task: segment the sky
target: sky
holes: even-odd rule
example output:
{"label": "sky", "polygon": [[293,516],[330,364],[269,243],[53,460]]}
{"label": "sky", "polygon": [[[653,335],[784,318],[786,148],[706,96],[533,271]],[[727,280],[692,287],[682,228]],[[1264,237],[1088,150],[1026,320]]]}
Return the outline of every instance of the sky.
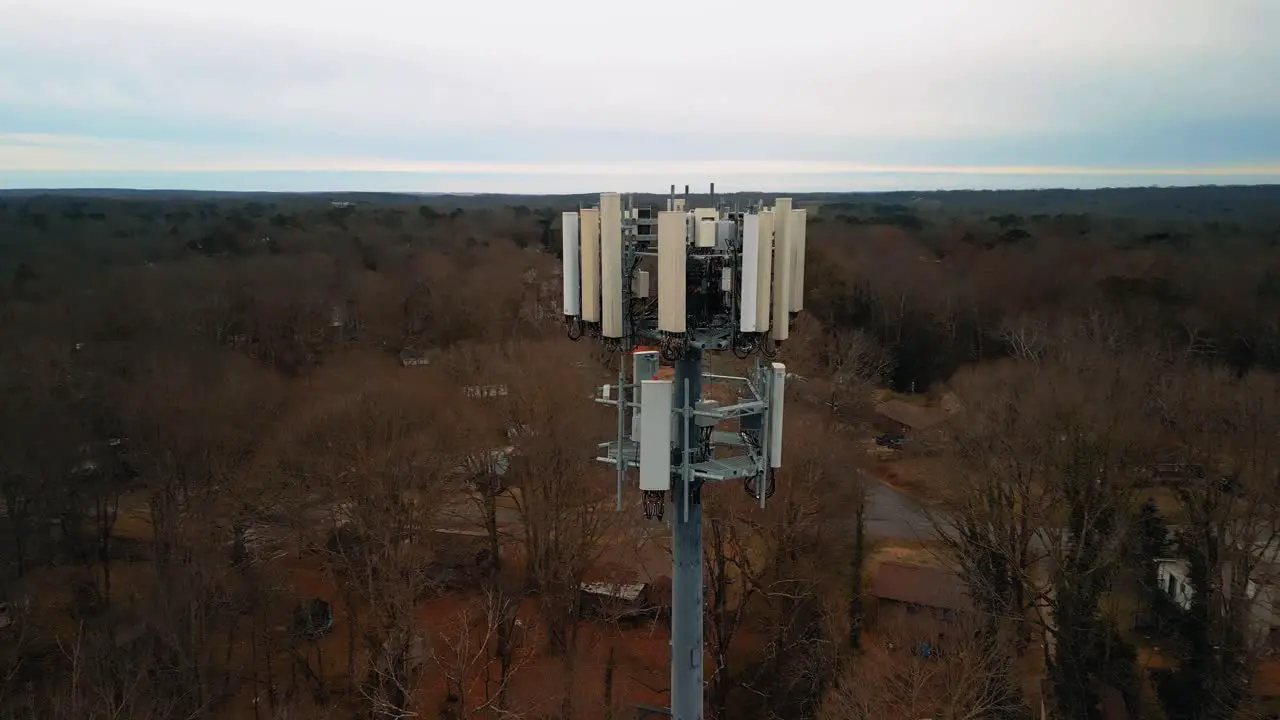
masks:
{"label": "sky", "polygon": [[733,190],[862,190],[1280,183],[1280,0],[846,0],[648,0],[642,3],[491,0],[0,0],[0,187],[120,187],[231,190],[490,192],[662,191],[673,183]]}

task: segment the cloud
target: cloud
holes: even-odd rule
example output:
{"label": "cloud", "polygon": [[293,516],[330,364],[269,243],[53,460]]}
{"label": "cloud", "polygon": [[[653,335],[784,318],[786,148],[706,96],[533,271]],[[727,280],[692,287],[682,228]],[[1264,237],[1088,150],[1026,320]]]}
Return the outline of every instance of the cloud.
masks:
{"label": "cloud", "polygon": [[[411,170],[441,162],[489,168],[659,161],[829,162],[883,166],[1124,166],[1145,169],[1259,165],[1280,162],[1280,93],[1268,92],[1280,70],[1280,50],[1266,32],[1280,25],[1280,4],[1266,0],[1075,0],[898,0],[892,3],[795,0],[782,6],[757,0],[651,0],[642,8],[581,0],[470,0],[466,2],[243,0],[172,2],[165,0],[0,0],[0,132],[59,135],[65,140],[0,148],[0,166],[9,170],[306,169]],[[87,145],[87,138],[115,141],[111,147]]]}

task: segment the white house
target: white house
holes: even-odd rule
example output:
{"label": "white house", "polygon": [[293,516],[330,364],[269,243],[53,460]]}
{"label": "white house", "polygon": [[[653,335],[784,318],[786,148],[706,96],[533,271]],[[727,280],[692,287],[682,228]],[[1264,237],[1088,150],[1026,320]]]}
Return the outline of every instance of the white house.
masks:
{"label": "white house", "polygon": [[[1280,564],[1265,558],[1256,564],[1245,587],[1244,598],[1249,604],[1248,636],[1254,641],[1249,644],[1258,649],[1262,649],[1274,644],[1273,635],[1280,639]],[[1173,603],[1184,610],[1190,609],[1194,592],[1190,577],[1190,562],[1180,558],[1163,558],[1156,560],[1157,578],[1160,588]],[[1232,564],[1224,561],[1221,568],[1221,587],[1225,590],[1231,588]],[[1271,549],[1263,555],[1277,555],[1276,549]],[[1217,602],[1226,602],[1226,598],[1220,598]]]}
{"label": "white house", "polygon": [[1172,603],[1184,610],[1190,609],[1192,594],[1190,575],[1189,561],[1178,558],[1162,558],[1155,561],[1156,565],[1158,585]]}

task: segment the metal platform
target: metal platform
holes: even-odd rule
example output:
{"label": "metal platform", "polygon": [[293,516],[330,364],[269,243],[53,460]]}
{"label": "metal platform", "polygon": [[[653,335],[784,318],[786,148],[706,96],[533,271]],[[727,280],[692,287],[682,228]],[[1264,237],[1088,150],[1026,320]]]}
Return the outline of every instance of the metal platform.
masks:
{"label": "metal platform", "polygon": [[713,431],[712,436],[712,442],[717,445],[721,446],[736,447],[747,447],[747,444],[738,432],[718,431]]}
{"label": "metal platform", "polygon": [[598,447],[605,450],[605,454],[596,458],[596,460],[610,465],[617,465],[620,455],[622,459],[622,469],[639,468],[639,443],[629,439],[623,439],[621,443],[621,453],[619,453],[619,441],[600,443]]}
{"label": "metal platform", "polygon": [[714,459],[690,465],[693,476],[698,479],[706,481],[722,481],[752,477],[758,474],[759,468],[757,461],[749,456],[740,456],[720,459]]}
{"label": "metal platform", "polygon": [[760,400],[748,400],[731,405],[719,406],[712,409],[692,411],[692,415],[696,416],[713,418],[719,421],[723,421],[744,416],[762,413],[768,408],[767,403]]}

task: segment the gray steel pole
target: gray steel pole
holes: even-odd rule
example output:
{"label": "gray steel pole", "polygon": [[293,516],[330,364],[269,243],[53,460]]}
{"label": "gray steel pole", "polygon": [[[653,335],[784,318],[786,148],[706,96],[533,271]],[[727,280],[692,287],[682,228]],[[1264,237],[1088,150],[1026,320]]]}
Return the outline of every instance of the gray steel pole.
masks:
{"label": "gray steel pole", "polygon": [[671,510],[673,563],[671,617],[671,717],[677,720],[702,720],[704,695],[703,666],[703,548],[700,488],[690,476],[689,464],[703,460],[698,454],[698,429],[688,412],[701,397],[701,350],[690,348],[675,364],[675,406],[683,411],[676,435],[681,457],[680,474],[673,473],[672,505]]}

